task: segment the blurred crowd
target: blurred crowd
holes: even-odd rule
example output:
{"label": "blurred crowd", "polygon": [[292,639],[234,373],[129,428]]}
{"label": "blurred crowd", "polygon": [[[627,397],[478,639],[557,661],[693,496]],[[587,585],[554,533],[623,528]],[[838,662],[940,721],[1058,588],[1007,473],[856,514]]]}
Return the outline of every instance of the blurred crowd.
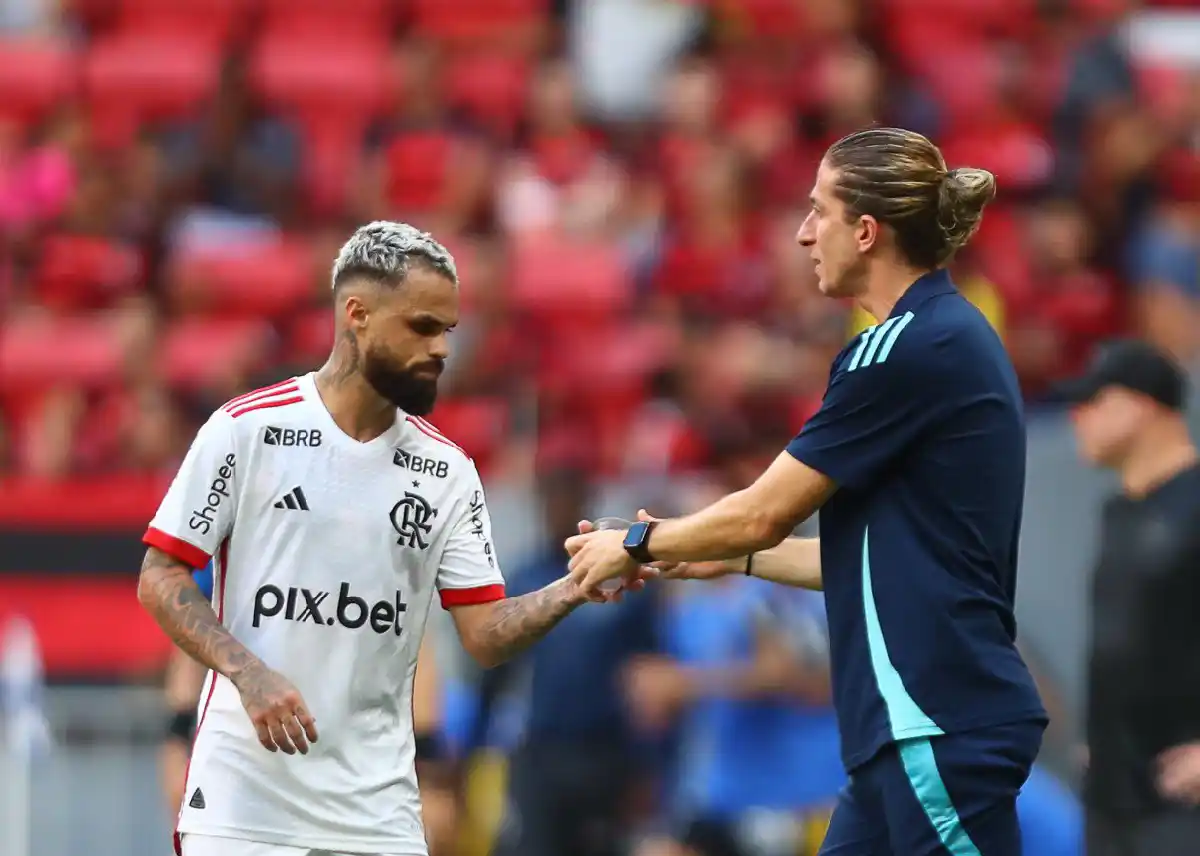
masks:
{"label": "blurred crowd", "polygon": [[[0,0],[0,477],[47,480],[173,472],[199,424],[231,396],[321,364],[332,341],[330,264],[353,228],[372,219],[402,219],[434,233],[458,258],[465,309],[433,422],[474,456],[488,483],[539,472],[548,543],[508,574],[514,592],[562,573],[561,534],[588,511],[598,479],[705,473],[708,491],[736,490],[757,475],[819,403],[832,357],[870,318],[817,294],[810,264],[794,242],[822,150],[841,135],[875,122],[899,125],[930,135],[953,163],[992,169],[1001,189],[975,242],[955,261],[957,282],[1002,333],[1033,405],[1050,383],[1078,369],[1098,341],[1125,331],[1145,335],[1194,368],[1200,361],[1200,75],[1159,56],[1131,32],[1149,15],[1195,10],[1192,0],[243,0]],[[447,730],[457,752],[494,748],[513,755],[507,811],[485,805],[503,791],[483,767],[468,782],[470,810],[442,822],[470,855],[487,851],[498,823],[497,852],[609,853],[639,820],[645,854],[808,853],[824,832],[822,810],[842,780],[828,694],[820,601],[739,579],[695,592],[647,593],[612,610],[581,610],[513,671],[447,688]],[[1070,798],[1038,772],[1029,787],[1031,854],[1070,853],[1077,843]],[[559,852],[544,842],[584,836]],[[679,511],[708,497],[676,496]]]}
{"label": "blurred crowd", "polygon": [[214,406],[248,387],[320,364],[331,340],[327,271],[337,247],[358,223],[401,218],[433,232],[459,255],[465,311],[434,423],[474,454],[486,475],[543,461],[566,462],[595,474],[621,475],[752,467],[773,454],[819,402],[831,357],[865,319],[815,293],[809,264],[793,243],[822,149],[841,134],[878,121],[929,133],[955,162],[993,169],[1002,191],[974,245],[957,261],[959,281],[1003,333],[1032,401],[1050,381],[1076,368],[1098,339],[1134,328],[1191,362],[1200,346],[1200,77],[1134,54],[1125,26],[1145,11],[1137,0],[734,0],[559,2],[532,0],[3,0],[0,24],[0,472],[44,479],[174,467],[197,425]]}

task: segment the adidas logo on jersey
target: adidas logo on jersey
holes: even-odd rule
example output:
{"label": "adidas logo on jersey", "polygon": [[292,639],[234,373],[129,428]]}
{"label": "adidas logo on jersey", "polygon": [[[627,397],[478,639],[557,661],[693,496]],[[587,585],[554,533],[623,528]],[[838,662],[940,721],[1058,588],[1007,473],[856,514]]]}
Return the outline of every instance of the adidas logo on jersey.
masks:
{"label": "adidas logo on jersey", "polygon": [[297,486],[285,495],[281,499],[274,503],[273,507],[279,509],[286,509],[306,511],[310,510],[305,496],[301,487]]}
{"label": "adidas logo on jersey", "polygon": [[188,804],[192,808],[201,810],[206,808],[206,802],[203,793],[198,787],[193,794]]}
{"label": "adidas logo on jersey", "polygon": [[252,625],[257,628],[263,620],[281,615],[286,620],[330,626],[337,624],[352,630],[368,625],[377,634],[392,632],[399,637],[402,631],[401,618],[408,609],[397,590],[394,601],[382,600],[370,605],[362,598],[350,595],[350,584],[344,581],[340,586],[336,603],[326,607],[331,592],[292,587],[285,590],[270,584],[259,587],[255,595]]}
{"label": "adidas logo on jersey", "polygon": [[322,437],[320,429],[304,429],[282,428],[267,426],[264,431],[263,440],[264,444],[270,446],[281,446],[285,447],[300,446],[313,448],[321,446]]}

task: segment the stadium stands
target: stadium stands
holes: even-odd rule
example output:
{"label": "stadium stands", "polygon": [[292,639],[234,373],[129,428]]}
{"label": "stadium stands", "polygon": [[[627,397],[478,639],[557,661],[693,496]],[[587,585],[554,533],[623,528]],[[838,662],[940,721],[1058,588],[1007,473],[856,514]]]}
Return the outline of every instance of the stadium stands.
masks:
{"label": "stadium stands", "polygon": [[[816,160],[829,141],[869,120],[902,123],[934,134],[952,160],[995,170],[1002,191],[975,246],[960,262],[995,301],[987,310],[1007,338],[1031,396],[1081,358],[1096,339],[1141,322],[1139,284],[1164,277],[1161,258],[1133,252],[1187,204],[1183,186],[1197,178],[1197,83],[1172,57],[1121,55],[1099,40],[1131,12],[1121,0],[953,2],[949,0],[883,0],[872,17],[850,4],[780,0],[704,0],[709,36],[662,81],[663,110],[655,122],[597,122],[584,115],[591,83],[543,61],[565,30],[548,0],[78,0],[57,32],[8,33],[0,42],[0,227],[9,249],[0,290],[0,424],[24,437],[40,391],[77,388],[87,409],[123,384],[139,358],[110,312],[141,313],[158,357],[153,367],[185,414],[241,377],[273,376],[319,362],[332,336],[324,290],[328,259],[354,223],[377,217],[407,218],[434,231],[460,253],[468,339],[434,420],[487,463],[498,459],[522,421],[511,416],[532,382],[540,399],[542,431],[603,440],[596,467],[620,468],[620,450],[669,403],[690,414],[701,398],[696,348],[714,359],[740,337],[721,333],[735,319],[757,325],[755,348],[792,355],[743,378],[718,407],[773,394],[779,412],[804,415],[822,384],[822,362],[856,321],[812,302],[807,265],[779,255],[801,215]],[[27,472],[19,443],[0,455],[0,473]],[[710,449],[703,424],[691,422],[692,449]],[[1078,73],[1081,63],[1105,69],[1104,86]],[[1174,247],[1197,247],[1194,223]],[[715,462],[689,453],[676,466]]]}

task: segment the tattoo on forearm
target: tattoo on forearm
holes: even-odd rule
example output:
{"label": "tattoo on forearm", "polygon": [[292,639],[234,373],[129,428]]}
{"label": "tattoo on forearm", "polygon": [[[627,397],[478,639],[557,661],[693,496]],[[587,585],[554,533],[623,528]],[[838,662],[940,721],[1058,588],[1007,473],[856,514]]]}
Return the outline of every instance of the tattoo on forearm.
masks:
{"label": "tattoo on forearm", "polygon": [[547,633],[580,604],[569,585],[557,583],[537,591],[498,602],[492,610],[488,620],[479,631],[478,642],[492,654],[496,661],[502,661],[516,655],[544,637]]}
{"label": "tattoo on forearm", "polygon": [[211,669],[230,676],[257,662],[256,658],[220,623],[210,603],[203,595],[194,581],[188,568],[156,548],[149,548],[143,561],[139,586],[139,597],[161,626],[182,650]]}

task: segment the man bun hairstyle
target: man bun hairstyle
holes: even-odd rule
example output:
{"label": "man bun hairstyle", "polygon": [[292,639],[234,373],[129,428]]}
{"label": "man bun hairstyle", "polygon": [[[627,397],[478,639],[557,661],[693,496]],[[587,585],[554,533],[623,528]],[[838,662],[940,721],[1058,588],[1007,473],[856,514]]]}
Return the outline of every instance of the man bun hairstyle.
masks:
{"label": "man bun hairstyle", "polygon": [[997,188],[995,177],[991,172],[980,168],[962,167],[948,172],[940,187],[938,207],[939,221],[947,244],[951,249],[951,254],[967,244],[977,231],[981,223],[984,209],[995,197]]}
{"label": "man bun hairstyle", "polygon": [[850,217],[870,216],[893,229],[900,252],[912,266],[929,271],[946,265],[979,229],[985,207],[996,195],[995,175],[986,170],[974,168],[948,169],[942,153],[929,139],[920,134],[899,128],[872,128],[851,134],[832,144],[825,159],[838,173],[836,195],[846,206]]}

